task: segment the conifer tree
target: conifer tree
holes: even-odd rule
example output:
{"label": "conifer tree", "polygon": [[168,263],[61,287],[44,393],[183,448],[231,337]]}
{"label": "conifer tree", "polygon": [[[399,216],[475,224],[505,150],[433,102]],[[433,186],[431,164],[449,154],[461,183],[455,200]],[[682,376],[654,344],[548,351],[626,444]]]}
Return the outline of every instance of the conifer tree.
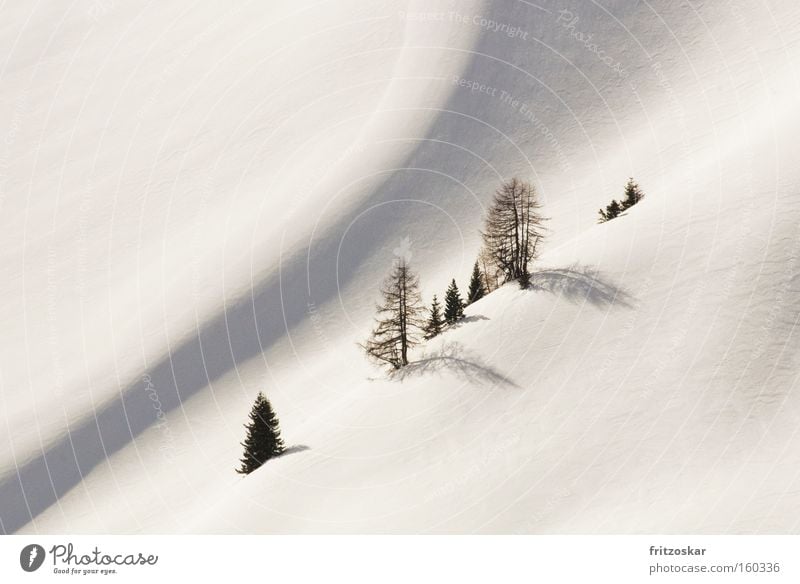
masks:
{"label": "conifer tree", "polygon": [[612,200],[610,204],[606,208],[606,214],[607,220],[615,219],[621,213],[623,209],[617,200]]}
{"label": "conifer tree", "polygon": [[468,291],[468,304],[471,304],[484,297],[487,293],[484,282],[484,277],[481,273],[478,262],[477,260],[474,265]]}
{"label": "conifer tree", "polygon": [[447,324],[452,324],[464,317],[463,316],[463,312],[464,304],[454,278],[446,291],[444,317]]}
{"label": "conifer tree", "polygon": [[445,323],[444,322],[442,317],[440,305],[436,295],[434,295],[431,307],[429,311],[429,318],[425,328],[425,338],[430,339],[440,334]]}
{"label": "conifer tree", "polygon": [[245,450],[238,473],[243,474],[249,474],[258,468],[271,458],[275,457],[284,452],[284,443],[280,436],[279,422],[268,400],[263,392],[259,392],[249,415],[250,422],[244,426],[247,430],[247,435],[242,445]]}
{"label": "conifer tree", "polygon": [[644,195],[639,186],[631,177],[625,187],[625,198],[620,202],[621,212],[631,207],[643,199]]}
{"label": "conifer tree", "polygon": [[419,334],[424,327],[418,277],[409,268],[406,261],[401,258],[397,262],[392,272],[383,285],[381,292],[383,296],[383,304],[377,306],[376,325],[366,343],[361,345],[370,359],[390,365],[394,369],[398,369],[408,364],[408,350],[419,343]]}

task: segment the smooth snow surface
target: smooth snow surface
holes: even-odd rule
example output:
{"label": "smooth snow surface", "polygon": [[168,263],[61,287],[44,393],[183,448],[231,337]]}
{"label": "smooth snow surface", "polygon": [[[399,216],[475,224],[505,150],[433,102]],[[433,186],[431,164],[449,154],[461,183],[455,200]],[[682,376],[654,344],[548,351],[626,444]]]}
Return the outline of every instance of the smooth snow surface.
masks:
{"label": "smooth snow surface", "polygon": [[[800,264],[800,6],[794,1],[416,1],[125,2],[29,3],[16,0],[0,5],[0,314],[0,532],[524,532],[800,532]],[[378,286],[397,255],[406,255],[419,273],[426,303],[455,277],[464,291],[480,242],[482,214],[499,182],[514,175],[533,181],[541,195],[550,233],[530,292],[508,285],[468,308],[464,322],[416,351],[413,365],[393,379],[366,362],[356,344],[369,332]],[[291,451],[244,479],[235,473],[248,410],[259,389],[270,397]],[[647,198],[619,219],[597,226],[597,209],[620,196],[629,175],[639,181]]]}

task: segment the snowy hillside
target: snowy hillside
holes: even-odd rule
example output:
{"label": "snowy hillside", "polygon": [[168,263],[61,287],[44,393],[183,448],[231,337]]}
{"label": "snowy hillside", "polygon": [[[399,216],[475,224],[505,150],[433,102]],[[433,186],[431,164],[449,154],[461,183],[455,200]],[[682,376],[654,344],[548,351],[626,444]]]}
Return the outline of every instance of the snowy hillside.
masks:
{"label": "snowy hillside", "polygon": [[[794,533],[800,531],[800,338],[800,164],[800,7],[790,0],[699,2],[441,0],[231,3],[173,0],[147,5],[94,1],[33,7],[20,1],[0,5],[0,308],[4,330],[0,358],[0,532],[243,532]],[[479,249],[483,213],[500,181],[516,175],[536,184],[550,231],[529,292],[509,284],[468,308],[465,321],[416,351],[411,365],[393,378],[366,361],[357,345],[369,332],[379,285],[398,254],[410,256],[427,303],[454,277],[464,289]],[[247,413],[261,389],[275,406],[289,452],[244,478],[236,474]],[[619,195],[630,175],[641,183],[647,198],[618,219],[597,225],[597,210]]]}

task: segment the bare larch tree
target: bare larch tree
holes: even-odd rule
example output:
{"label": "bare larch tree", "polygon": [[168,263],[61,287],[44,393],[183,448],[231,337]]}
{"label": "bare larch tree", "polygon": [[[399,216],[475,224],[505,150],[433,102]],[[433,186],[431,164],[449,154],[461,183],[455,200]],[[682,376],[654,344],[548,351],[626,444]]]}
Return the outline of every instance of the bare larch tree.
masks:
{"label": "bare larch tree", "polygon": [[529,183],[513,178],[505,183],[495,192],[492,204],[489,210],[482,235],[486,253],[493,264],[503,275],[504,282],[517,280],[522,288],[527,288],[530,283],[529,263],[538,257],[538,246],[543,236],[543,224],[545,220],[539,212],[540,207],[534,187]]}
{"label": "bare larch tree", "polygon": [[419,290],[419,279],[411,270],[404,259],[398,259],[391,273],[382,286],[383,303],[376,306],[377,311],[376,324],[369,338],[362,347],[370,358],[378,362],[388,364],[394,369],[399,369],[408,364],[408,351],[419,343],[425,323],[423,317],[424,311]]}

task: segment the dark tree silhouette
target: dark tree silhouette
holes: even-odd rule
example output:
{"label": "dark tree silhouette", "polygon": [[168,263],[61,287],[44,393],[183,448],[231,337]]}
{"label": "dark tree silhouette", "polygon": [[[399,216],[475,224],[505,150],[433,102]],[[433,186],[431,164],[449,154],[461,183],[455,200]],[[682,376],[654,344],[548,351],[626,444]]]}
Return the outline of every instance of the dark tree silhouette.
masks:
{"label": "dark tree silhouette", "polygon": [[530,282],[529,263],[538,257],[538,246],[543,236],[543,223],[545,219],[539,213],[540,206],[533,186],[516,178],[512,178],[501,186],[496,192],[485,223],[485,228],[482,233],[485,249],[493,264],[502,272],[505,283],[516,279],[522,288],[526,288]]}
{"label": "dark tree silhouette", "polygon": [[245,449],[243,458],[241,460],[241,465],[237,472],[241,474],[249,474],[261,466],[268,460],[284,452],[284,444],[280,436],[279,422],[268,400],[263,392],[259,393],[249,415],[250,422],[244,426],[247,430],[247,435],[242,445]]}
{"label": "dark tree silhouette", "polygon": [[469,286],[467,303],[471,304],[484,297],[487,293],[487,292],[484,282],[484,277],[480,269],[478,261],[476,261],[474,265]]}
{"label": "dark tree silhouette", "polygon": [[463,312],[464,304],[454,278],[446,291],[445,300],[445,306],[444,317],[447,324],[452,324],[463,318]]}
{"label": "dark tree silhouette", "polygon": [[644,194],[638,184],[631,177],[625,187],[624,198],[620,201],[612,200],[610,204],[606,206],[605,210],[600,209],[598,222],[603,223],[617,217],[626,210],[636,204],[644,198]]}
{"label": "dark tree silhouette", "polygon": [[419,343],[419,335],[424,327],[418,277],[410,269],[405,260],[399,259],[382,288],[383,304],[376,306],[377,312],[376,325],[367,341],[362,347],[370,358],[378,362],[390,365],[394,369],[398,369],[408,364],[408,350]]}
{"label": "dark tree silhouette", "polygon": [[623,210],[621,206],[618,201],[612,200],[610,204],[606,207],[605,211],[601,209],[599,212],[600,216],[599,222],[602,223],[613,219],[617,217]]}
{"label": "dark tree silhouette", "polygon": [[441,308],[436,295],[434,295],[431,307],[429,311],[429,317],[425,329],[425,338],[430,339],[441,333],[445,323],[442,316]]}
{"label": "dark tree silhouette", "polygon": [[620,204],[621,204],[621,210],[623,211],[631,207],[641,201],[645,197],[639,186],[631,177],[626,185],[625,190],[624,197]]}

